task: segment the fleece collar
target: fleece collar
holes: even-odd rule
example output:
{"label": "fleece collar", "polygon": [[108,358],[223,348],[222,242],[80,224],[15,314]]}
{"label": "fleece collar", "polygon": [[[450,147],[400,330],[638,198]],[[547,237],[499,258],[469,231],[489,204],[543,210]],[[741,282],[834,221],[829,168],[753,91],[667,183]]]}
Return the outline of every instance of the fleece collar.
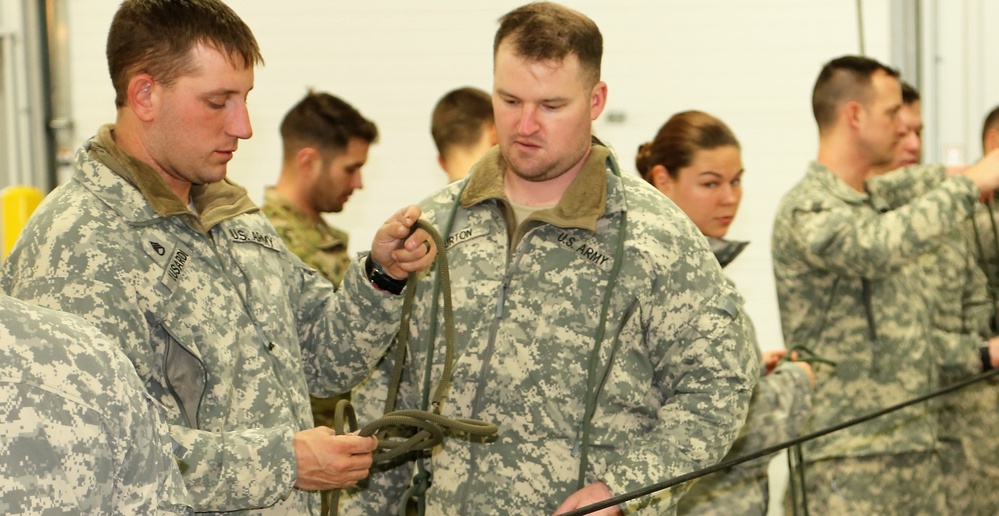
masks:
{"label": "fleece collar", "polygon": [[[611,151],[605,146],[594,144],[588,157],[578,175],[568,187],[557,204],[553,208],[536,211],[530,219],[543,221],[562,228],[580,228],[594,232],[598,220],[605,214],[607,205],[607,161],[611,156]],[[500,152],[498,147],[493,147],[478,163],[473,169],[461,199],[461,205],[465,208],[493,199],[509,204],[504,187],[504,174],[506,163]]]}
{"label": "fleece collar", "polygon": [[257,211],[257,207],[248,197],[245,189],[225,179],[217,182],[201,185],[191,185],[191,201],[200,214],[200,219],[191,212],[186,203],[179,198],[170,190],[160,174],[149,165],[125,153],[118,147],[113,138],[113,124],[102,126],[90,145],[89,153],[92,158],[102,163],[119,176],[136,188],[149,204],[155,214],[162,217],[177,216],[187,216],[195,228],[206,234],[217,224],[242,214]]}

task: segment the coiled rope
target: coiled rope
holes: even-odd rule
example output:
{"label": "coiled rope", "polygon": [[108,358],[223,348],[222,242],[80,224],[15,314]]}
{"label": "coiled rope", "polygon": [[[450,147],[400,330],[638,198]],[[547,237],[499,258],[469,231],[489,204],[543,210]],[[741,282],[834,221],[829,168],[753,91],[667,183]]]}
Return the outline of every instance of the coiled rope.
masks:
{"label": "coiled rope", "polygon": [[[497,434],[499,428],[494,424],[475,419],[453,418],[441,415],[441,407],[452,381],[455,356],[454,347],[454,325],[449,270],[443,238],[434,226],[422,219],[418,219],[414,227],[424,229],[432,238],[437,251],[434,263],[438,274],[437,279],[444,302],[445,353],[444,366],[432,401],[432,411],[415,409],[395,410],[409,344],[409,328],[419,275],[410,273],[405,290],[400,328],[397,334],[393,369],[389,384],[384,415],[360,428],[358,436],[378,436],[378,449],[373,455],[373,463],[389,461],[412,451],[429,450],[442,442],[447,430],[474,437],[487,438]],[[341,399],[336,405],[334,417],[334,429],[337,435],[358,430],[355,412],[349,401]],[[323,491],[323,516],[337,513],[340,490]],[[402,441],[390,438],[387,430],[401,427],[413,428],[418,430],[411,436]],[[406,510],[403,502],[399,512]]]}

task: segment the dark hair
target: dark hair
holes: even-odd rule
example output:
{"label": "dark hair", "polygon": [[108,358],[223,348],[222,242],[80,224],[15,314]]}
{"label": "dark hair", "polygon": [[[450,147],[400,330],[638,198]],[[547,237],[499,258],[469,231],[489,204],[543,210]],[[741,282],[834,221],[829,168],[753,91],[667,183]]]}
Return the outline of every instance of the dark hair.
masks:
{"label": "dark hair", "polygon": [[920,94],[916,88],[909,83],[905,81],[901,81],[901,85],[902,99],[904,105],[908,105],[921,100]]}
{"label": "dark hair", "polygon": [[709,150],[729,145],[740,147],[739,143],[734,134],[726,124],[712,115],[699,111],[685,111],[673,115],[659,130],[653,140],[640,146],[636,158],[636,168],[643,178],[652,183],[651,170],[657,165],[664,165],[671,177],[677,178],[679,170],[690,165],[699,150]]}
{"label": "dark hair", "polygon": [[599,82],[603,47],[601,33],[595,23],[583,14],[560,5],[547,2],[538,2],[525,5],[510,12],[500,18],[500,26],[494,38],[494,59],[502,42],[510,38],[517,56],[535,62],[561,62],[571,54],[576,54],[581,66],[593,85]]}
{"label": "dark hair", "polygon": [[871,91],[872,77],[876,71],[881,71],[892,77],[899,78],[898,71],[870,58],[859,56],[843,56],[827,63],[822,69],[814,85],[812,99],[813,114],[820,130],[835,123],[838,106],[845,101],[868,101]]}
{"label": "dark hair", "polygon": [[491,96],[484,91],[471,87],[464,87],[448,92],[438,101],[433,111],[431,125],[431,134],[440,155],[444,156],[449,149],[455,146],[471,146],[480,140],[485,125],[494,123],[494,118]]}
{"label": "dark hair", "polygon": [[248,67],[264,62],[256,41],[250,29],[228,6],[217,0],[125,0],[116,12],[109,31],[106,50],[110,76],[116,93],[115,103],[118,108],[126,103],[128,82],[135,74],[146,73],[162,84],[170,86],[178,77],[195,72],[196,65],[191,58],[191,50],[199,43],[214,48],[227,57],[234,66]]}
{"label": "dark hair", "polygon": [[999,106],[996,106],[986,117],[983,124],[982,133],[982,138],[983,152],[985,149],[987,132],[992,129],[999,129]]}
{"label": "dark hair", "polygon": [[369,143],[376,141],[378,136],[377,128],[374,123],[364,117],[350,104],[330,94],[310,90],[303,99],[290,109],[283,119],[279,129],[283,140],[285,157],[289,157],[303,147],[310,146],[325,152],[333,152],[345,149],[352,138],[357,138]]}

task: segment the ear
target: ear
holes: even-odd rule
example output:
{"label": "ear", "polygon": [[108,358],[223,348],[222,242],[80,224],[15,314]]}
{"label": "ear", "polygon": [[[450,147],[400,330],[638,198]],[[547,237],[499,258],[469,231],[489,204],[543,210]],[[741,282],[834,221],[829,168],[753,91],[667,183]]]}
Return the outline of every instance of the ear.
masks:
{"label": "ear", "polygon": [[662,165],[655,165],[650,172],[653,186],[666,195],[671,197],[675,183],[673,178],[666,167]]}
{"label": "ear", "polygon": [[599,81],[592,89],[590,98],[591,102],[590,111],[591,109],[591,120],[595,120],[603,111],[606,105],[608,91],[606,83]]}
{"label": "ear", "polygon": [[156,114],[159,104],[161,89],[149,74],[138,74],[130,79],[126,90],[127,94],[126,105],[135,113],[136,117],[145,122],[149,122],[155,119]]}
{"label": "ear", "polygon": [[296,168],[302,173],[312,175],[322,166],[322,160],[316,148],[306,146],[301,148],[296,154],[295,159]]}
{"label": "ear", "polygon": [[490,124],[487,130],[490,144],[491,147],[496,145],[498,142],[498,138],[496,132],[496,127],[494,123]]}
{"label": "ear", "polygon": [[858,128],[865,114],[864,106],[858,101],[850,101],[845,103],[842,109],[842,115],[850,128]]}
{"label": "ear", "polygon": [[984,153],[986,154],[990,151],[994,149],[999,148],[999,129],[991,128],[986,132]]}

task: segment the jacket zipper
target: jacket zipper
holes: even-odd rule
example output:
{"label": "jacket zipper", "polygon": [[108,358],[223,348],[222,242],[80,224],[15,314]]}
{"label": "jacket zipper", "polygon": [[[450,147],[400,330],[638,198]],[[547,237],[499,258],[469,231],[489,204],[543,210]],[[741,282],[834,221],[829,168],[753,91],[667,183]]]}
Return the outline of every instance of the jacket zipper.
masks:
{"label": "jacket zipper", "polygon": [[[210,239],[212,245],[210,245],[215,256],[221,271],[238,299],[239,298],[245,313],[249,320],[253,325],[261,344],[267,350],[266,354],[272,362],[277,360],[274,356],[272,352],[274,345],[266,336],[257,320],[253,317],[253,313],[246,299],[240,293],[237,282],[232,276],[230,272],[218,251],[215,239]],[[290,390],[280,375],[275,371],[274,377],[276,381],[285,394],[286,399],[291,400],[290,407],[292,415],[300,425],[304,421],[294,401],[294,396],[290,395]],[[219,230],[224,232],[225,229],[218,225]],[[227,238],[222,239],[229,242]],[[246,294],[249,295],[249,289]]]}
{"label": "jacket zipper", "polygon": [[[509,258],[505,275],[501,285],[497,301],[497,310],[490,331],[487,347],[483,355],[482,362],[479,372],[479,377],[473,401],[471,418],[477,419],[481,410],[482,398],[488,376],[491,372],[491,360],[495,350],[496,338],[500,322],[503,317],[507,292],[513,272],[517,267],[522,254],[514,251]],[[462,493],[459,514],[468,514],[468,500],[470,493],[470,487],[473,483],[478,471],[477,464],[477,448],[475,444],[470,442],[469,473]]]}

